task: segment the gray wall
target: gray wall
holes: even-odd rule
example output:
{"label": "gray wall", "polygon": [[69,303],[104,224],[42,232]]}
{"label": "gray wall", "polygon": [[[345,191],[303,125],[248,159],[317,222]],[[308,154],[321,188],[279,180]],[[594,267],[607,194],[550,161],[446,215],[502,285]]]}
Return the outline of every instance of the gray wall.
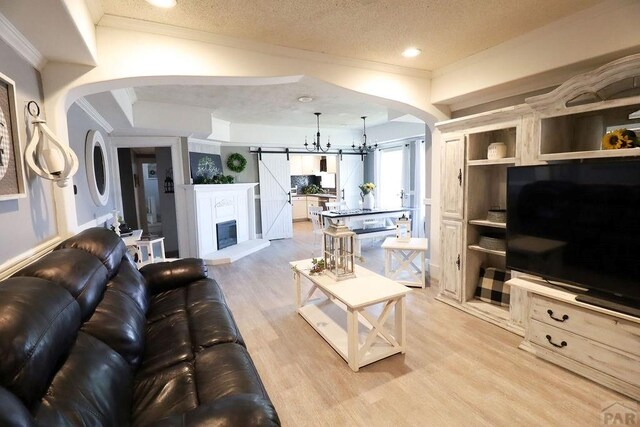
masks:
{"label": "gray wall", "polygon": [[[220,152],[223,165],[224,174],[235,176],[235,183],[259,183],[259,176],[257,155],[250,153],[250,148],[242,146],[230,146],[222,145],[220,148]],[[239,174],[228,169],[226,165],[228,156],[233,153],[238,153],[245,157],[247,164],[244,171]],[[256,233],[261,234],[261,218],[260,201],[258,197],[255,201],[256,229]],[[255,193],[259,196],[260,190],[258,185],[255,189]]]}
{"label": "gray wall", "polygon": [[[113,162],[110,151],[106,154],[109,162],[108,178],[110,181],[110,187],[109,198],[105,206],[98,206],[94,201],[89,190],[85,158],[85,146],[87,133],[92,130],[99,130],[102,134],[106,143],[108,139],[107,132],[85,113],[81,108],[75,104],[72,105],[67,114],[69,142],[70,146],[77,155],[79,162],[79,167],[78,172],[73,178],[73,183],[77,188],[77,193],[75,197],[76,209],[76,213],[78,225],[84,224],[96,218],[111,212],[115,209],[114,194],[114,187],[119,184],[114,181],[111,171],[111,166]],[[110,219],[107,223],[111,224]]]}
{"label": "gray wall", "polygon": [[[53,184],[49,181],[44,180],[25,168],[26,182],[26,198],[4,201],[0,201],[0,242],[0,264],[5,262],[50,239],[57,235],[57,229],[53,196]],[[15,82],[18,131],[21,145],[20,159],[23,159],[24,148],[27,143],[27,126],[25,122],[25,106],[28,101],[33,100],[38,102],[43,111],[43,100],[40,75],[38,71],[25,61],[0,39],[0,72]]]}

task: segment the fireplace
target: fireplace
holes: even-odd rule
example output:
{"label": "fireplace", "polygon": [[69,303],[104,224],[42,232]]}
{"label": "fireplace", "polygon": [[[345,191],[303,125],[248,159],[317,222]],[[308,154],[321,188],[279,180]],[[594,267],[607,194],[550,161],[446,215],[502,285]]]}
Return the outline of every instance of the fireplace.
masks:
{"label": "fireplace", "polygon": [[217,240],[217,249],[220,250],[227,247],[237,244],[237,229],[235,220],[230,220],[232,221],[227,221],[216,224]]}

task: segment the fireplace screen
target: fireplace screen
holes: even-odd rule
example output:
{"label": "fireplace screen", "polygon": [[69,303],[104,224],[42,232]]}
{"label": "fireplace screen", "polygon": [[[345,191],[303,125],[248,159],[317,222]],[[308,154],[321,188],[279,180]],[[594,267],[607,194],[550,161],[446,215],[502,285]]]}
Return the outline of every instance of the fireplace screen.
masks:
{"label": "fireplace screen", "polygon": [[217,246],[218,250],[237,244],[237,232],[236,223],[235,219],[230,221],[222,222],[216,224],[217,238]]}

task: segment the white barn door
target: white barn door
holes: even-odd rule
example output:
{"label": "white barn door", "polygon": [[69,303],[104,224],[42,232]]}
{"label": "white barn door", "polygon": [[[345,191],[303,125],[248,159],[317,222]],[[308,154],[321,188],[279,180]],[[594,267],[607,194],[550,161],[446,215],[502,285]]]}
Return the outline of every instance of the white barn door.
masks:
{"label": "white barn door", "polygon": [[343,155],[341,160],[339,160],[338,169],[340,193],[338,196],[340,200],[344,200],[346,202],[349,209],[356,209],[359,205],[358,203],[361,199],[359,185],[363,183],[364,171],[364,163],[360,155]]}
{"label": "white barn door", "polygon": [[291,238],[293,234],[292,221],[292,208],[290,191],[291,187],[290,168],[290,164],[285,154],[265,154],[261,155],[259,162],[260,198],[262,230],[262,238],[270,240],[286,238]]}

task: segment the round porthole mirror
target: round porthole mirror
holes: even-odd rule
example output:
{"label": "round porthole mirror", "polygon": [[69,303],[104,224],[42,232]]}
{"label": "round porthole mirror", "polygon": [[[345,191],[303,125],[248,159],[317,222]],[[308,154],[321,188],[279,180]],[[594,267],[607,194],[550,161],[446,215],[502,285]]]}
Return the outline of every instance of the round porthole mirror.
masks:
{"label": "round porthole mirror", "polygon": [[91,195],[95,203],[100,206],[105,206],[109,198],[109,168],[106,147],[103,137],[99,130],[88,132],[86,140],[85,155],[88,184]]}

